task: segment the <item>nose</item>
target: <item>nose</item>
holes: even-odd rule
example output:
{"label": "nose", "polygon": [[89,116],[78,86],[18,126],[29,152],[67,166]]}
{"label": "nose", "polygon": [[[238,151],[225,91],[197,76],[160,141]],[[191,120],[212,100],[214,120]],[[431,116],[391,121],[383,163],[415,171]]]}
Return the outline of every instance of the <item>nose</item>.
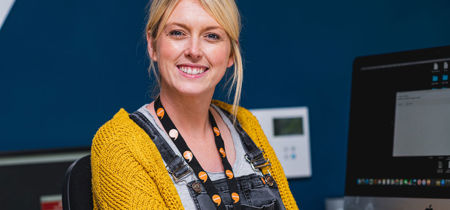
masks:
{"label": "nose", "polygon": [[203,56],[203,52],[201,46],[200,39],[196,38],[191,38],[188,45],[187,49],[185,51],[185,56],[195,61],[199,60]]}

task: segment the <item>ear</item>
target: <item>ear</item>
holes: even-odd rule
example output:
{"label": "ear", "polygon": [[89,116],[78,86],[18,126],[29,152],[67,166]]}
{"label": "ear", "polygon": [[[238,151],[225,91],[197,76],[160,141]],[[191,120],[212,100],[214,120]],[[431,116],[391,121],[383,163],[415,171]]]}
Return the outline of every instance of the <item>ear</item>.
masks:
{"label": "ear", "polygon": [[154,45],[153,47],[153,41],[154,41],[152,37],[150,36],[150,32],[147,32],[146,35],[147,43],[147,47],[148,53],[151,59],[155,62],[157,61],[156,49]]}
{"label": "ear", "polygon": [[227,65],[228,68],[232,66],[234,63],[234,55],[233,55],[229,57],[228,66]]}
{"label": "ear", "polygon": [[[234,52],[232,52],[229,58],[228,65],[227,67],[229,68],[230,67],[234,64],[234,60],[235,56],[236,56]],[[238,40],[236,44],[239,46],[239,43]],[[231,43],[231,47],[233,50],[233,46]]]}

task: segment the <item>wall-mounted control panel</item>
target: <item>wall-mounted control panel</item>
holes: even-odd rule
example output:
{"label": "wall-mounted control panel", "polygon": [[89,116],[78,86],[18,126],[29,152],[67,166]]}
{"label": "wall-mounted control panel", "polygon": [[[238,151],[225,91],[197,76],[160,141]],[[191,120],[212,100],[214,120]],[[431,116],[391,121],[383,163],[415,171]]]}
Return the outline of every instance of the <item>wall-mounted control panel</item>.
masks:
{"label": "wall-mounted control panel", "polygon": [[251,109],[251,111],[257,118],[283,167],[285,173],[288,178],[295,178],[310,177],[312,174],[310,156],[310,145],[308,111],[307,107],[291,107],[287,108]]}

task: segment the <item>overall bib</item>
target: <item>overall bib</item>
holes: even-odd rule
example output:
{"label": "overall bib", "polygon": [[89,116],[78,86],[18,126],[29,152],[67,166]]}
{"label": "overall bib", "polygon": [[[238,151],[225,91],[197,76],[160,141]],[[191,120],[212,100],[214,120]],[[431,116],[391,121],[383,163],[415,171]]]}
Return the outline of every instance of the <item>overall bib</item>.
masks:
{"label": "overall bib", "polygon": [[[250,138],[247,134],[237,122],[235,127],[242,141],[243,147],[246,153],[245,157],[252,167],[258,173],[237,177],[238,193],[240,196],[241,208],[251,210],[255,209],[274,210],[284,210],[285,208],[281,199],[277,185],[272,176],[268,174],[261,176],[259,172],[260,168],[270,165],[270,163],[264,158],[263,153]],[[130,114],[130,118],[146,132],[152,140],[158,149],[166,165],[167,170],[175,182],[183,181],[184,178],[193,174],[192,170],[182,157],[178,156],[172,149],[151,122],[141,113],[137,111]],[[187,183],[188,190],[195,205],[199,210],[207,210],[216,209],[216,205],[212,201],[206,192],[205,188],[200,180],[195,180]],[[233,201],[230,196],[226,178],[211,181],[218,190],[226,209],[233,209]],[[230,114],[223,110],[222,111],[230,118]]]}

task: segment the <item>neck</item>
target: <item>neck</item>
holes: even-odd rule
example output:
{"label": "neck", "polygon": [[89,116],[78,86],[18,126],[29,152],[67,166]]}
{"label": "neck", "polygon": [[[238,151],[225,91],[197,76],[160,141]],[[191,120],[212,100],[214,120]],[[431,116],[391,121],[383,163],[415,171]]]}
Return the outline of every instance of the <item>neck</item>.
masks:
{"label": "neck", "polygon": [[199,138],[211,131],[210,130],[211,126],[209,120],[209,111],[210,105],[212,98],[213,93],[207,93],[196,96],[183,95],[166,91],[163,89],[161,89],[160,96],[161,102],[173,122],[177,128],[182,133],[184,137],[198,137],[196,138],[189,138],[185,140],[188,141],[188,139],[203,139],[205,138]]}

